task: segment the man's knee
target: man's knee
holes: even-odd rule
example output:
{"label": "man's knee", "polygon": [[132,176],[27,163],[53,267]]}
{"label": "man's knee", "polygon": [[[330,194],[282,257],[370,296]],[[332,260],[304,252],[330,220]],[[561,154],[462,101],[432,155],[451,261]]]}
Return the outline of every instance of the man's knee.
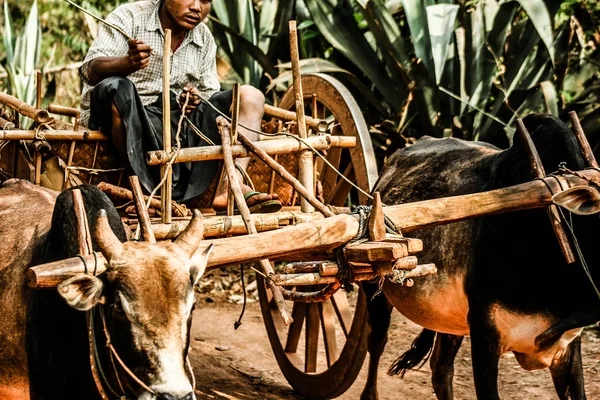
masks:
{"label": "man's knee", "polygon": [[100,82],[94,87],[94,91],[107,91],[105,90],[120,92],[124,90],[130,90],[134,88],[132,81],[124,77],[116,76],[112,76],[104,79]]}
{"label": "man's knee", "polygon": [[242,85],[240,88],[240,102],[241,106],[248,109],[255,110],[262,113],[264,110],[265,98],[263,93],[259,90],[251,86],[247,85]]}

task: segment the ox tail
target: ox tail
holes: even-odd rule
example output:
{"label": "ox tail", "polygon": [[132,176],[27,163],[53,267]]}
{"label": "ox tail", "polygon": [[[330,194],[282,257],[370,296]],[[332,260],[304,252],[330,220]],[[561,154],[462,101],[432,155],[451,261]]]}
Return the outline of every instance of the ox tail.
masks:
{"label": "ox tail", "polygon": [[414,340],[409,350],[403,354],[393,362],[388,371],[388,375],[399,375],[403,378],[407,370],[414,369],[415,367],[420,368],[429,358],[432,352],[436,335],[435,331],[424,329]]}

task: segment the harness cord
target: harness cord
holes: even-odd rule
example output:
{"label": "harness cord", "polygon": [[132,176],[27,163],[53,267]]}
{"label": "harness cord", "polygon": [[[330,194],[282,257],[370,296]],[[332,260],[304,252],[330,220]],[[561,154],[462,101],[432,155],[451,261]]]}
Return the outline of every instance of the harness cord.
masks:
{"label": "harness cord", "polygon": [[[600,292],[597,287],[593,280],[592,276],[586,261],[580,248],[579,243],[573,229],[573,223],[572,219],[569,221],[566,220],[562,207],[558,207],[562,217],[565,222],[568,228],[571,235],[579,257],[581,261],[581,264],[590,282],[594,289],[599,300],[600,298]],[[569,215],[572,218],[571,212]]]}
{"label": "harness cord", "polygon": [[[94,324],[96,307],[94,307],[88,312],[89,314],[88,318],[90,347],[92,347],[93,351],[91,356],[94,358],[94,362],[102,380],[101,384],[103,383],[109,390],[115,398],[124,398],[120,395],[113,389],[108,380],[101,365],[101,364],[96,343],[95,325]],[[100,386],[98,390],[102,392],[104,391]]]}
{"label": "harness cord", "polygon": [[243,305],[242,310],[238,319],[234,324],[234,329],[237,330],[242,324],[242,319],[244,315],[247,301],[247,296],[245,287],[244,274],[244,265],[240,263],[240,269],[241,281],[243,293]]}
{"label": "harness cord", "polygon": [[83,255],[78,253],[77,255],[76,253],[76,257],[80,258],[84,266],[84,272],[87,276],[88,272],[88,268],[87,263]]}
{"label": "harness cord", "polygon": [[186,355],[186,365],[188,369],[188,371],[190,375],[192,387],[192,391],[195,392],[196,388],[196,380],[191,363],[189,357],[189,355]]}
{"label": "harness cord", "polygon": [[[285,132],[269,133],[262,132],[248,127],[243,124],[238,122],[238,125],[249,131],[256,133],[263,136],[268,136],[272,137],[281,135],[295,139],[304,145],[316,155],[323,160],[323,162],[345,181],[363,194],[368,198],[372,200],[373,198],[371,195],[359,187],[345,176],[327,160],[324,156],[305,141],[297,136]],[[231,118],[224,113],[203,97],[196,94],[187,93],[189,95],[197,97],[203,102],[207,104],[220,115],[224,117],[227,121],[231,122]],[[193,129],[200,137],[205,138],[198,128],[194,127]],[[190,126],[194,126],[188,118],[187,121]],[[207,138],[203,140],[209,139]]]}

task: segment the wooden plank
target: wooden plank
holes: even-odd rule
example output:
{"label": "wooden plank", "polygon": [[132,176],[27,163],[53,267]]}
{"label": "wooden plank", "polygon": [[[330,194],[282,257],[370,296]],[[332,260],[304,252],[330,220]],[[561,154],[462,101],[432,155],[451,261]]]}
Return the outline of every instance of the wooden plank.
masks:
{"label": "wooden plank", "polygon": [[318,303],[319,313],[321,321],[321,326],[323,333],[323,342],[324,340],[326,358],[328,367],[330,367],[337,359],[337,353],[336,330],[335,321],[336,315],[332,304],[329,300],[322,303]]}
{"label": "wooden plank", "polygon": [[307,303],[294,303],[292,311],[292,315],[293,321],[288,330],[288,335],[286,340],[285,349],[285,353],[296,353],[298,346],[307,311]]}
{"label": "wooden plank", "polygon": [[389,261],[394,261],[405,256],[409,255],[406,244],[400,243],[373,242],[367,242],[349,246],[344,249],[347,260],[366,262]]}
{"label": "wooden plank", "polygon": [[423,249],[423,244],[422,240],[414,238],[407,238],[400,236],[387,234],[385,239],[382,241],[390,243],[400,243],[406,245],[408,250],[408,254],[415,254],[421,252]]}
{"label": "wooden plank", "polygon": [[305,333],[305,366],[304,373],[315,373],[317,369],[317,362],[319,342],[320,318],[319,313],[318,304],[307,304],[306,328]]}

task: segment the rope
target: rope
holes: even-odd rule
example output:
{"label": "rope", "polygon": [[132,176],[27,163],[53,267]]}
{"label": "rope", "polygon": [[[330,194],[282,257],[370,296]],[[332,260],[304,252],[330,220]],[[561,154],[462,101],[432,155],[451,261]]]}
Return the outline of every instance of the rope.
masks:
{"label": "rope", "polygon": [[[347,261],[343,250],[347,247],[368,241],[368,224],[373,206],[358,205],[351,214],[359,214],[359,226],[357,235],[346,244],[346,246],[340,247],[335,250],[336,261],[339,267],[338,273],[336,276],[342,284],[343,289],[349,292],[354,290],[352,283],[354,280],[354,269]],[[387,233],[399,235],[400,231],[394,223],[389,217],[384,216],[384,220]],[[380,288],[383,283],[383,279],[380,283]],[[404,279],[399,283],[403,283]],[[395,278],[389,278],[392,280]],[[375,295],[379,294],[379,291]]]}
{"label": "rope", "polygon": [[240,263],[240,271],[241,281],[243,293],[243,305],[242,310],[238,319],[234,324],[234,329],[236,330],[240,327],[242,323],[241,321],[245,312],[247,300],[247,296],[245,287],[244,274],[244,265]]}

